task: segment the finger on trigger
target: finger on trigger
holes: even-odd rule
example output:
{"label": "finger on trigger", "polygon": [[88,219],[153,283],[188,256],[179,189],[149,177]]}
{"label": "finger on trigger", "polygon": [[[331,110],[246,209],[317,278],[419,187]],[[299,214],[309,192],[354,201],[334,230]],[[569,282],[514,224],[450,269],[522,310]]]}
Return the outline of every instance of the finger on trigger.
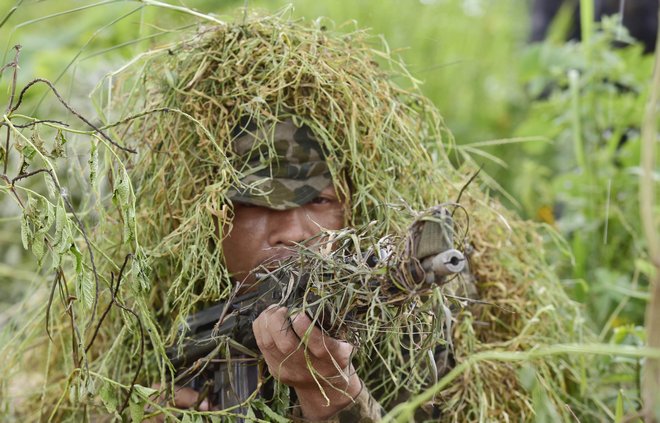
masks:
{"label": "finger on trigger", "polygon": [[255,337],[259,342],[259,338],[268,328],[268,324],[272,314],[277,306],[275,305],[270,305],[258,315],[256,319],[252,323],[252,327]]}
{"label": "finger on trigger", "polygon": [[286,357],[288,357],[301,347],[302,342],[301,339],[292,327],[292,323],[288,315],[288,309],[284,308],[282,313],[276,314],[277,320],[273,325],[273,330],[271,333],[277,346],[279,351]]}
{"label": "finger on trigger", "polygon": [[276,347],[273,337],[270,331],[270,327],[268,321],[270,316],[261,314],[253,323],[253,331],[257,345],[262,353],[262,354],[266,355],[275,353]]}
{"label": "finger on trigger", "polygon": [[318,335],[322,335],[320,330],[316,327],[312,327],[310,332],[310,327],[313,323],[309,316],[303,312],[299,312],[290,316],[291,327],[293,331],[298,337],[306,342],[308,336],[313,336],[315,332],[318,332]]}

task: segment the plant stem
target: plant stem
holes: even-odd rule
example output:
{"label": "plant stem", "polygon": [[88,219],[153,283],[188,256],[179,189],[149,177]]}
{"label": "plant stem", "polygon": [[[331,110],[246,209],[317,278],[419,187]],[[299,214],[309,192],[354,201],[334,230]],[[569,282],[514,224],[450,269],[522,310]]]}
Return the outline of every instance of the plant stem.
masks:
{"label": "plant stem", "polygon": [[184,13],[189,14],[196,17],[201,19],[210,21],[220,25],[226,25],[226,22],[219,20],[208,14],[201,13],[189,8],[181,6],[178,6],[156,0],[137,0],[141,3],[151,6],[155,6],[178,11]]}
{"label": "plant stem", "polygon": [[585,156],[584,145],[582,134],[580,96],[580,76],[579,71],[572,69],[568,72],[571,100],[572,118],[572,126],[574,146],[574,150],[576,161],[581,170],[586,173],[588,169]]}
{"label": "plant stem", "polygon": [[[650,282],[649,290],[651,297],[646,310],[646,321],[647,341],[649,347],[660,347],[660,240],[654,217],[654,180],[652,176],[656,158],[658,98],[660,94],[660,55],[656,52],[652,86],[642,126],[641,167],[639,195],[642,226],[648,247],[649,258],[655,270]],[[642,372],[642,398],[644,405],[644,411],[645,421],[649,422],[660,421],[660,359],[647,359]],[[656,38],[660,40],[660,30]]]}
{"label": "plant stem", "polygon": [[594,202],[592,193],[594,186],[594,180],[590,162],[588,161],[583,134],[581,105],[580,98],[580,72],[574,68],[568,71],[571,102],[571,110],[574,154],[577,165],[579,169],[584,175],[587,187],[586,191],[587,195],[587,206],[586,211],[589,218],[593,218]]}
{"label": "plant stem", "polygon": [[593,31],[594,13],[594,0],[580,0],[580,15],[581,35],[582,43],[587,44],[589,43],[591,35]]}

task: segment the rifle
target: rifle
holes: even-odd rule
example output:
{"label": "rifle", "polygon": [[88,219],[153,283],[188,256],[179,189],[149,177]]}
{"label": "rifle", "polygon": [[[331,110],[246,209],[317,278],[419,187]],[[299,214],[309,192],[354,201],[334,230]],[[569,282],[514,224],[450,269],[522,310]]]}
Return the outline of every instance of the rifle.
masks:
{"label": "rifle", "polygon": [[[239,412],[246,412],[239,406],[253,394],[260,384],[260,374],[257,345],[252,330],[252,322],[269,306],[275,304],[292,308],[305,305],[304,311],[311,317],[316,316],[315,323],[332,337],[346,339],[348,329],[345,321],[359,317],[364,305],[342,304],[338,307],[343,310],[319,309],[320,293],[310,289],[310,274],[304,267],[296,266],[295,258],[288,261],[275,271],[263,268],[257,270],[257,282],[253,291],[236,297],[232,300],[216,303],[188,317],[185,327],[179,329],[179,346],[167,349],[167,355],[177,372],[176,384],[183,381],[200,392],[200,398],[206,395],[212,407],[222,409],[236,406]],[[398,254],[390,238],[385,239],[363,256],[363,262],[371,268],[382,267],[387,278],[407,281],[415,286],[430,287],[446,283],[450,277],[465,270],[466,260],[463,254],[454,247],[454,224],[451,213],[445,206],[438,206],[429,210],[413,222],[403,243],[404,254]],[[228,339],[232,339],[230,357],[218,358],[222,345],[227,345]],[[396,285],[389,285],[384,292],[402,291],[403,287]],[[373,279],[374,288],[383,284],[377,279]],[[324,274],[325,279],[331,281],[333,274]]]}

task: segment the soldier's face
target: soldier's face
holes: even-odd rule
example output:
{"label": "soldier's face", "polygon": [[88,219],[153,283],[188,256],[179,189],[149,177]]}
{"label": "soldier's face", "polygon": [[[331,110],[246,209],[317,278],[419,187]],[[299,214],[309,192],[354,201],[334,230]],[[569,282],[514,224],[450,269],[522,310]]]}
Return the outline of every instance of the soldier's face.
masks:
{"label": "soldier's face", "polygon": [[346,218],[344,205],[339,199],[332,185],[320,192],[318,197],[303,206],[282,211],[239,203],[234,204],[234,217],[231,228],[226,227],[222,244],[226,265],[234,280],[249,286],[254,282],[254,275],[249,272],[263,265],[268,265],[284,259],[294,254],[291,247],[316,235],[323,229],[334,230],[344,227]]}

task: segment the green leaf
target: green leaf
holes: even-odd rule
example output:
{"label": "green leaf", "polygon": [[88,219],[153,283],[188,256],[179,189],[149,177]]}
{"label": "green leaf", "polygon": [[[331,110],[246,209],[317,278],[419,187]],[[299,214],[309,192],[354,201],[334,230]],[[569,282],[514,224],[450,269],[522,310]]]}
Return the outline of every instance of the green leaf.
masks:
{"label": "green leaf", "polygon": [[48,232],[55,221],[56,207],[52,203],[45,201],[45,215],[44,213],[45,219],[44,226],[42,230],[43,234],[44,233]]}
{"label": "green leaf", "polygon": [[[268,407],[262,399],[257,399],[251,403],[253,407],[263,412],[267,420],[278,423],[287,423],[291,422],[291,420],[274,412],[270,407]],[[252,409],[249,410],[252,411]]]}
{"label": "green leaf", "polygon": [[22,153],[25,158],[25,159],[29,160],[33,159],[34,155],[36,154],[36,150],[29,145],[27,145],[23,148]]}
{"label": "green leaf", "polygon": [[55,199],[59,197],[59,193],[53,180],[53,178],[51,178],[50,174],[46,173],[44,173],[45,182],[50,198]]}
{"label": "green leaf", "polygon": [[249,407],[246,414],[246,421],[248,422],[252,422],[256,421],[256,415],[252,407]]}
{"label": "green leaf", "polygon": [[51,203],[40,197],[39,199],[29,203],[27,212],[32,219],[32,222],[35,229],[34,232],[35,236],[39,234],[43,235],[47,233],[55,220],[55,208]]}
{"label": "green leaf", "polygon": [[59,202],[55,210],[55,231],[53,239],[53,245],[56,246],[62,242],[62,238],[64,227],[68,225],[68,223],[66,215],[66,211],[64,206]]}
{"label": "green leaf", "polygon": [[84,306],[89,309],[91,309],[96,293],[95,283],[94,279],[90,273],[84,271],[79,274],[80,292]]}
{"label": "green leaf", "polygon": [[617,423],[621,423],[623,420],[624,413],[623,398],[622,392],[620,389],[617,397],[614,422]]}
{"label": "green leaf", "polygon": [[79,400],[79,389],[78,384],[74,382],[69,388],[69,400],[71,404],[76,404]]}
{"label": "green leaf", "polygon": [[102,401],[109,413],[113,413],[117,411],[119,401],[116,391],[111,384],[106,383],[102,387],[99,393]]}
{"label": "green leaf", "polygon": [[[43,154],[46,153],[44,147],[44,141],[41,137],[38,131],[38,127],[34,125],[30,138],[31,142],[35,149]],[[27,146],[26,145],[26,149],[31,147]]]}
{"label": "green leaf", "polygon": [[49,157],[53,158],[57,158],[66,157],[66,151],[64,148],[64,146],[68,141],[64,134],[64,132],[60,129],[58,129],[55,139],[53,149],[49,155]]}
{"label": "green leaf", "polygon": [[29,246],[30,242],[29,243],[31,236],[32,238],[32,231],[29,224],[27,217],[24,213],[21,218],[21,238],[24,249],[28,250]]}
{"label": "green leaf", "polygon": [[140,261],[138,257],[136,257],[132,260],[131,267],[132,287],[136,293],[148,291],[150,287],[150,282],[146,276],[144,270]]}
{"label": "green leaf", "polygon": [[135,235],[133,230],[135,222],[135,209],[130,205],[126,210],[124,214],[124,220],[123,235],[125,242],[131,242],[135,239]]}
{"label": "green leaf", "polygon": [[28,198],[27,205],[25,209],[24,213],[30,216],[31,217],[36,217],[38,212],[39,207],[39,203],[37,199],[33,196],[29,196]]}
{"label": "green leaf", "polygon": [[134,384],[134,391],[143,398],[147,398],[154,394],[154,393],[158,392],[158,390],[153,388],[147,387],[140,385],[136,384],[135,386]]}
{"label": "green leaf", "polygon": [[71,229],[68,218],[62,228],[62,232],[60,242],[56,246],[57,253],[64,254],[70,249],[71,244],[73,244],[73,237],[71,231]]}
{"label": "green leaf", "polygon": [[92,401],[94,398],[97,392],[96,391],[96,386],[94,382],[94,379],[90,378],[86,378],[85,388],[87,399],[87,400]]}
{"label": "green leaf", "polygon": [[141,269],[140,267],[140,263],[136,256],[131,261],[131,277],[136,285],[140,286],[141,285],[140,276]]}
{"label": "green leaf", "polygon": [[45,246],[44,237],[42,234],[38,233],[33,240],[32,245],[32,251],[40,264],[42,259],[45,254]]}
{"label": "green leaf", "polygon": [[52,260],[51,265],[51,270],[55,270],[59,268],[61,265],[62,257],[61,253],[57,252],[58,251],[53,251],[51,255]]}
{"label": "green leaf", "polygon": [[134,423],[138,423],[142,422],[144,415],[144,410],[146,401],[142,399],[134,393],[133,394],[129,403],[129,411],[131,418]]}
{"label": "green leaf", "polygon": [[77,399],[76,396],[76,390],[74,386],[70,386],[69,389],[69,402],[73,404],[75,403]]}
{"label": "green leaf", "polygon": [[75,256],[76,262],[76,271],[79,275],[82,271],[82,258],[83,260],[82,254],[75,244],[76,243],[72,243],[69,249],[70,252]]}
{"label": "green leaf", "polygon": [[90,172],[90,184],[95,187],[97,175],[98,169],[98,144],[96,141],[92,141],[90,152],[90,158],[88,161]]}
{"label": "green leaf", "polygon": [[121,205],[125,205],[128,203],[129,193],[129,186],[128,179],[126,175],[122,175],[118,181],[113,192],[113,201]]}

